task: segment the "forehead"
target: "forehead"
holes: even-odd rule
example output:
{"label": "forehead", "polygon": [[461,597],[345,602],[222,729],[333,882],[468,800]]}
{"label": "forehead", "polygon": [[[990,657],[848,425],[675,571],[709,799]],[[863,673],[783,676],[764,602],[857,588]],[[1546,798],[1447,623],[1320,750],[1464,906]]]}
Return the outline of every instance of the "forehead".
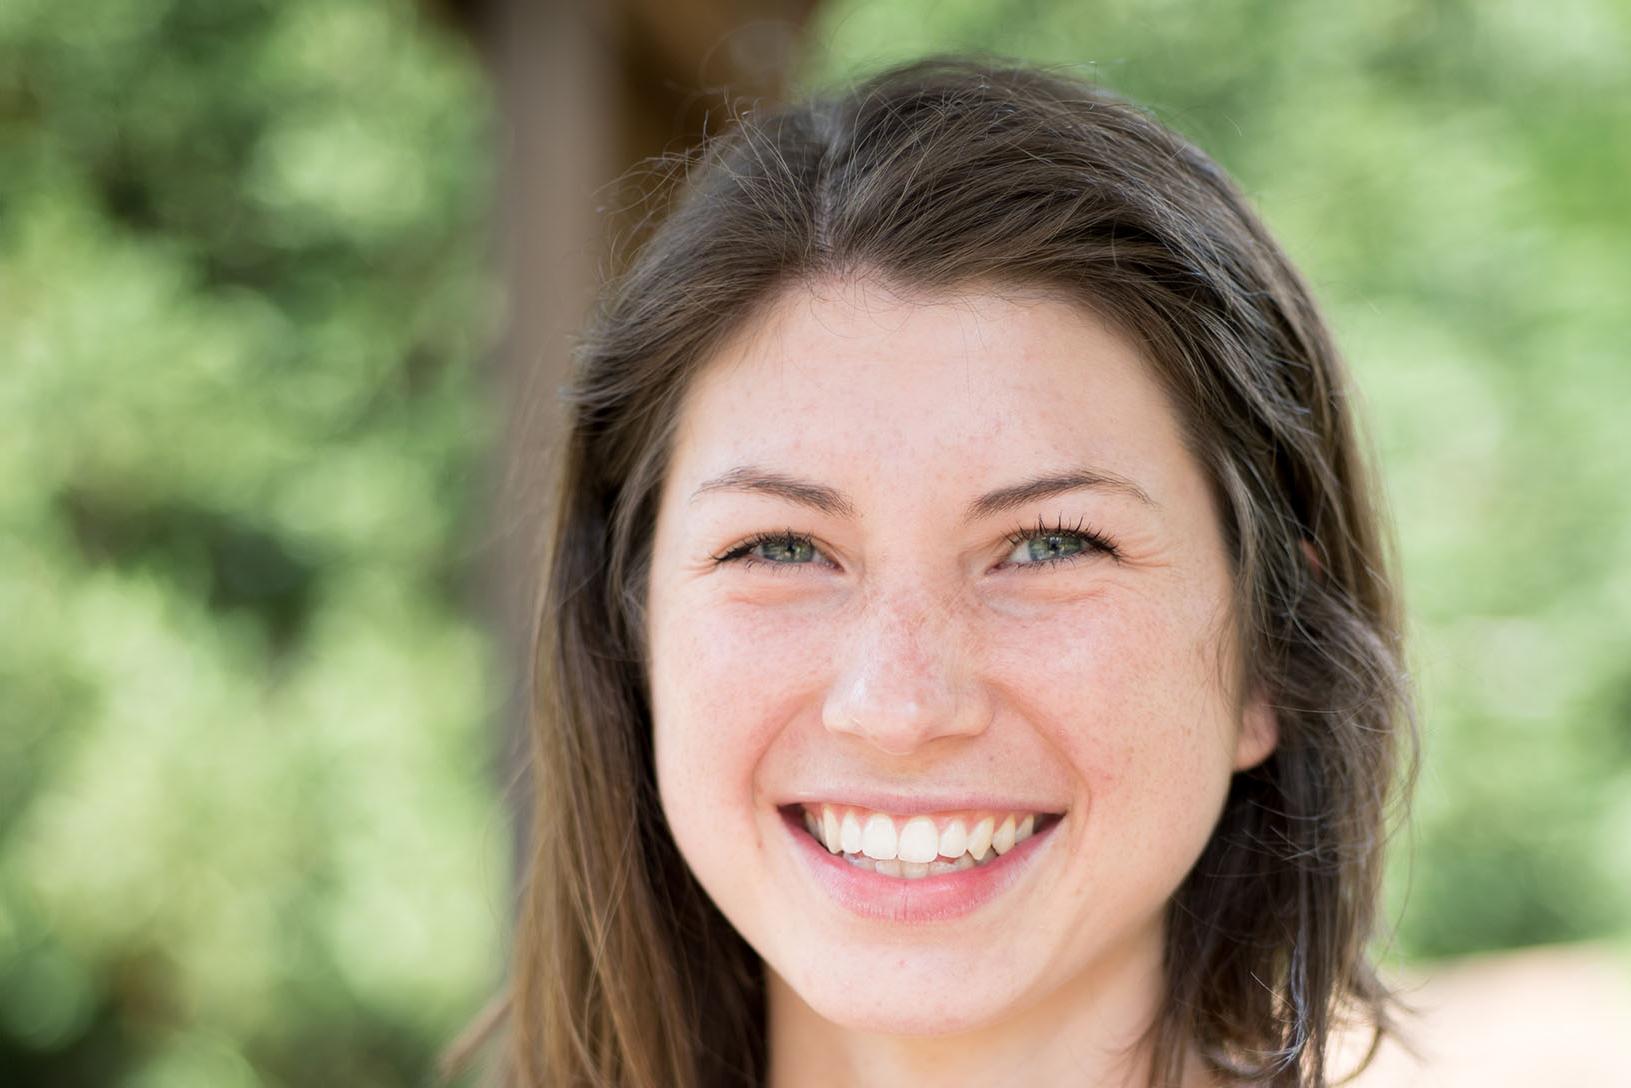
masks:
{"label": "forehead", "polygon": [[799,465],[837,461],[881,475],[950,473],[1010,476],[1025,469],[1082,462],[1143,479],[1184,454],[1178,422],[1147,361],[1127,339],[1086,307],[1034,293],[979,288],[934,294],[896,292],[869,282],[798,286],[776,297],[704,364],[683,405],[673,465],[676,475],[717,471],[732,464],[786,458]]}

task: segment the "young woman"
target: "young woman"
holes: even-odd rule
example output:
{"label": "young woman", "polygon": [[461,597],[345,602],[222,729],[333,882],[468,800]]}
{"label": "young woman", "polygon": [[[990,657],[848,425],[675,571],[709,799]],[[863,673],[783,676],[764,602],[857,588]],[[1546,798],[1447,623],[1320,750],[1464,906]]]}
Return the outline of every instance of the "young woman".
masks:
{"label": "young woman", "polygon": [[1395,591],[1340,359],[1303,282],[1219,167],[1179,137],[1095,87],[1042,71],[939,58],[888,71],[844,93],[749,117],[707,149],[665,221],[605,300],[578,356],[540,640],[531,861],[502,1024],[506,1082],[529,1085],[1325,1085],[1332,1029],[1347,1018],[1386,1030],[1386,996],[1368,962],[1386,817],[1411,727]]}

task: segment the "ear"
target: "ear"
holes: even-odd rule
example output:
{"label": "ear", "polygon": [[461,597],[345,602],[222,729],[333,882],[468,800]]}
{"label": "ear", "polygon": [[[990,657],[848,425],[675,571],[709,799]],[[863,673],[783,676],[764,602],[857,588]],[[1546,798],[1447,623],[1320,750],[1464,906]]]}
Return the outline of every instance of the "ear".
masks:
{"label": "ear", "polygon": [[1317,550],[1313,542],[1304,537],[1300,542],[1300,547],[1305,560],[1317,579],[1323,579],[1325,574],[1324,565],[1321,561]]}
{"label": "ear", "polygon": [[1270,756],[1278,745],[1279,733],[1277,716],[1265,693],[1259,685],[1243,707],[1241,725],[1237,738],[1232,768],[1237,771],[1247,770],[1258,765]]}

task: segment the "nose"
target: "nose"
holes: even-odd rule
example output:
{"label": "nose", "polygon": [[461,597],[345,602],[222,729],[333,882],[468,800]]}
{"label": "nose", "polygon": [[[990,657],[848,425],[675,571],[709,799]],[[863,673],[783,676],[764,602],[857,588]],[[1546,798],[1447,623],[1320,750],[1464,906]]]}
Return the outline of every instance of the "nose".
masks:
{"label": "nose", "polygon": [[869,603],[852,642],[837,653],[841,666],[823,706],[823,724],[834,733],[853,735],[892,755],[910,755],[937,738],[976,735],[986,728],[992,715],[990,699],[971,665],[972,653],[961,622],[952,609],[926,601],[897,599]]}

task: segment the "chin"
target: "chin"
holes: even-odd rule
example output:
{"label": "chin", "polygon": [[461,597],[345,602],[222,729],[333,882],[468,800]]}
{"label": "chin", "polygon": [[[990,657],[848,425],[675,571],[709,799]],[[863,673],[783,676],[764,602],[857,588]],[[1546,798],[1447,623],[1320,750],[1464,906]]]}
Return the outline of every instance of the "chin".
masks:
{"label": "chin", "polygon": [[1016,980],[995,975],[990,969],[969,965],[960,967],[942,954],[911,949],[879,950],[867,954],[830,955],[817,948],[801,954],[797,978],[781,978],[814,1013],[840,1027],[867,1033],[908,1036],[942,1036],[981,1030],[1011,1016],[1021,1001],[1022,988]]}

